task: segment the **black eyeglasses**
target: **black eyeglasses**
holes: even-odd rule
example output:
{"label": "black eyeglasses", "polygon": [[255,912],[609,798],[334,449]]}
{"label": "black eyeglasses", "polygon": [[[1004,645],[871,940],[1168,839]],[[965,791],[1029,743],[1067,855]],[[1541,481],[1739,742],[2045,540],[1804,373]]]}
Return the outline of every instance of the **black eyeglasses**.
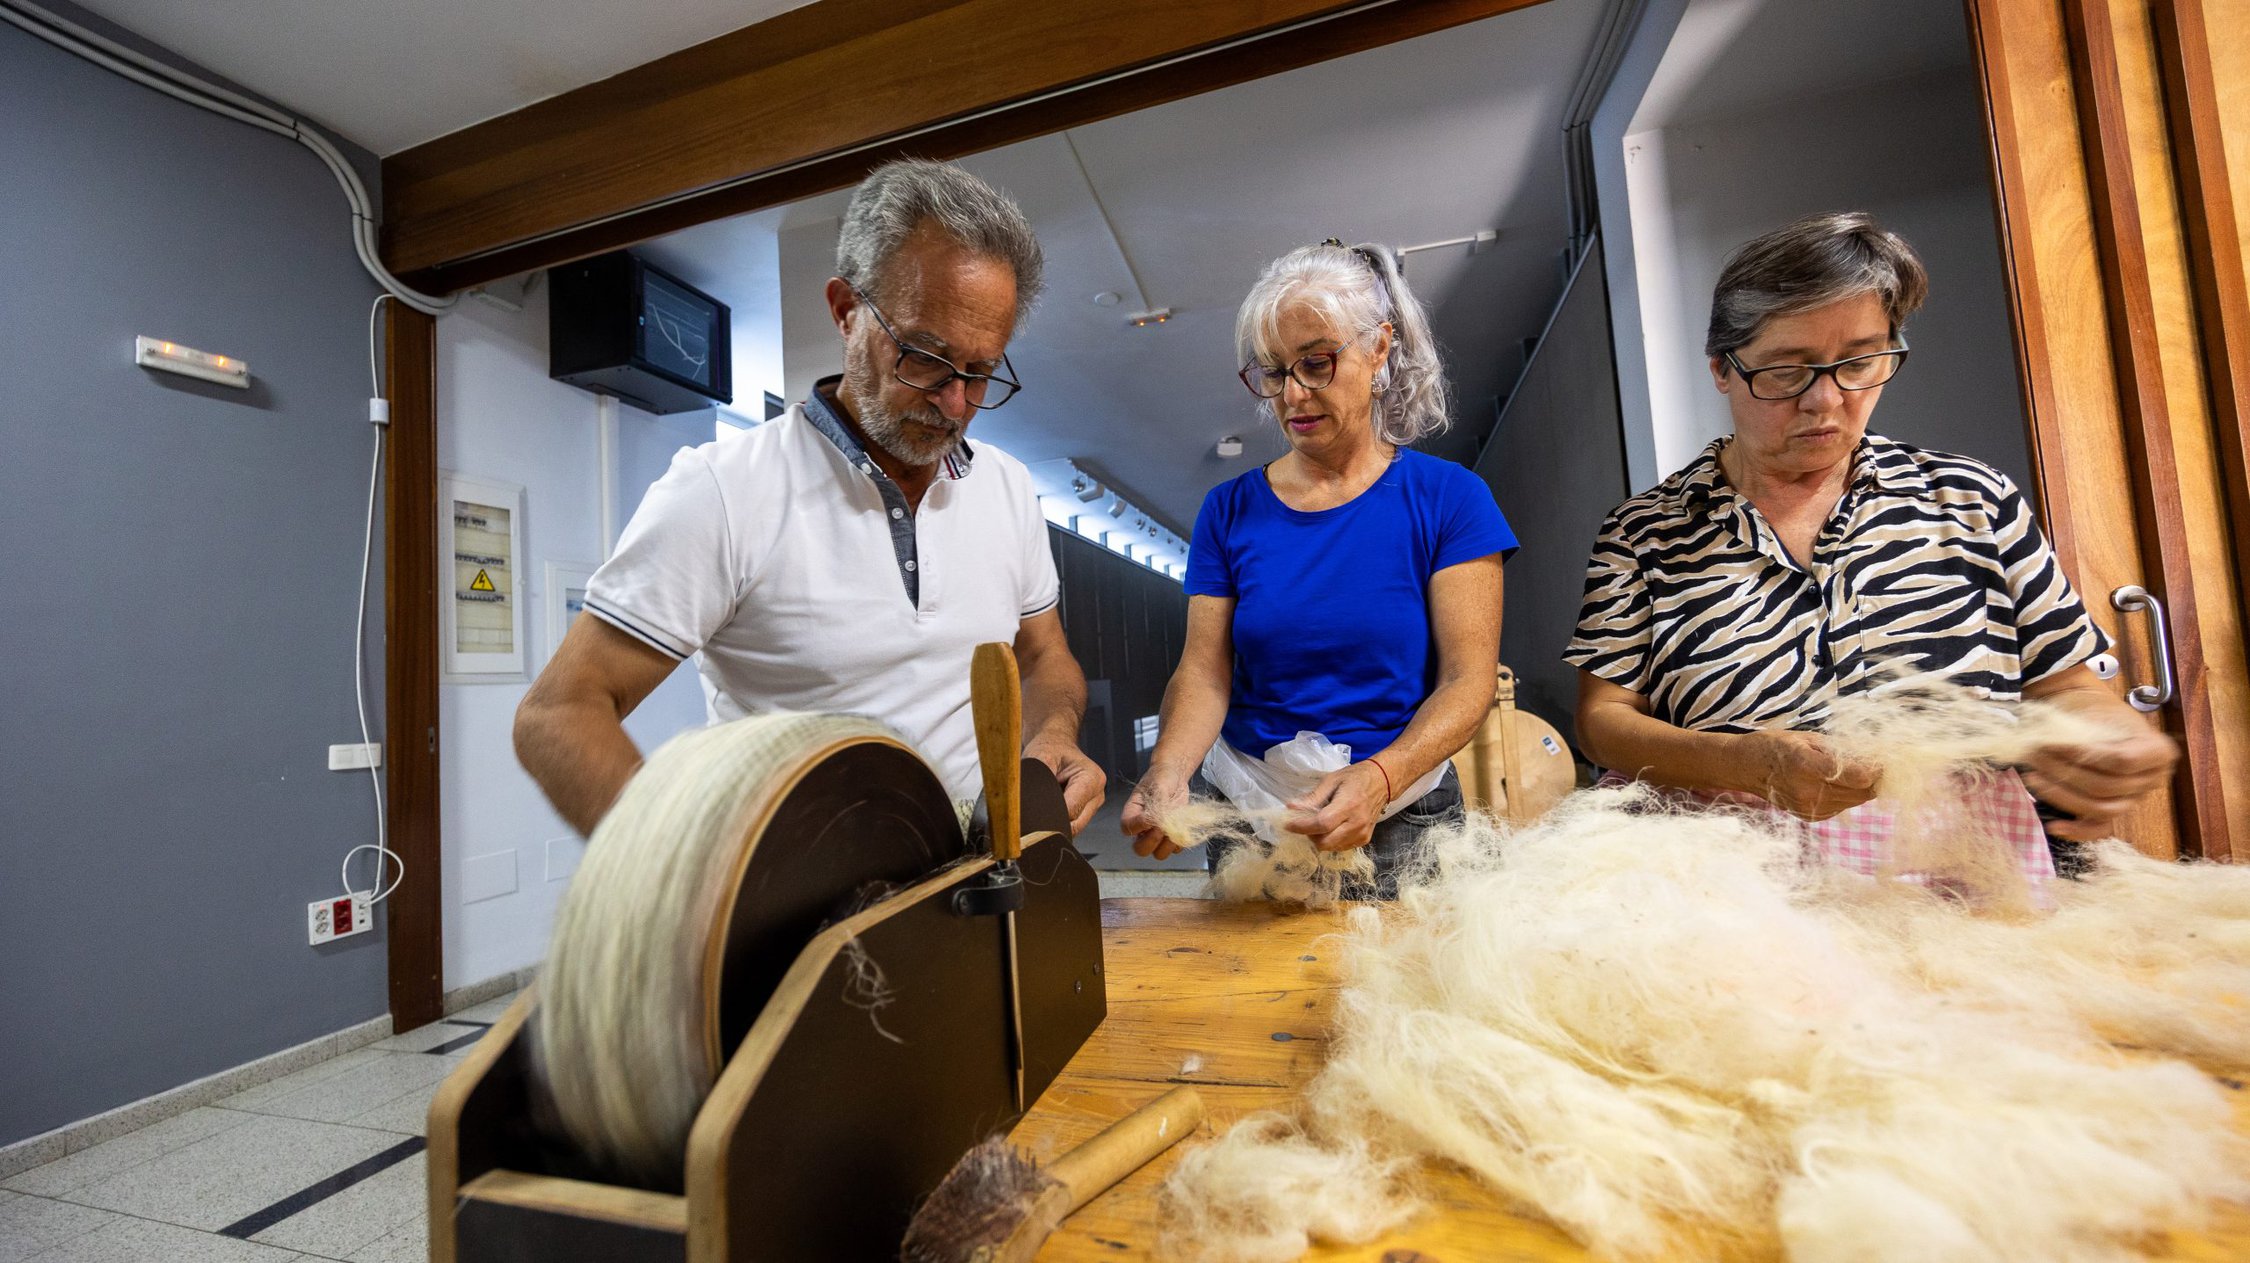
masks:
{"label": "black eyeglasses", "polygon": [[1771,365],[1753,369],[1745,367],[1731,350],[1722,352],[1723,358],[1745,382],[1754,398],[1772,401],[1794,398],[1805,392],[1823,375],[1831,376],[1840,390],[1851,391],[1864,390],[1883,385],[1894,377],[1907,358],[1909,348],[1902,346],[1894,349],[1852,357],[1827,364],[1791,364]]}
{"label": "black eyeglasses", "polygon": [[[909,345],[898,336],[882,313],[864,293],[853,286],[853,292],[874,316],[879,325],[899,349],[892,376],[901,384],[920,391],[937,392],[956,379],[963,383],[965,399],[974,409],[987,410],[998,409],[1022,389],[1021,383],[1010,376],[997,373],[984,374],[961,371],[945,358]],[[1012,366],[1004,352],[1000,364],[1012,375]]]}
{"label": "black eyeglasses", "polygon": [[1254,395],[1268,399],[1277,397],[1284,391],[1286,381],[1292,378],[1308,390],[1320,390],[1332,383],[1343,351],[1365,336],[1364,332],[1345,342],[1335,351],[1311,353],[1298,358],[1286,366],[1269,366],[1253,361],[1243,366],[1237,376]]}

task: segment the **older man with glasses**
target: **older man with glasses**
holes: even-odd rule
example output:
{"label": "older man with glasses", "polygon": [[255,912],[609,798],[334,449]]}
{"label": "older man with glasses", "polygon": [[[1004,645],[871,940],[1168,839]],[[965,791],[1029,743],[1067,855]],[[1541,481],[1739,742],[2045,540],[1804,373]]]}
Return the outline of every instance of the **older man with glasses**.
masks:
{"label": "older man with glasses", "polygon": [[589,582],[585,610],[518,710],[514,739],[520,759],[568,822],[590,833],[642,760],[621,722],[683,659],[698,657],[714,722],[769,711],[852,712],[887,721],[927,756],[956,798],[974,798],[980,783],[967,686],[972,649],[981,642],[1013,642],[1023,680],[1025,752],[1054,769],[1079,830],[1101,805],[1104,776],[1076,744],[1086,687],[1057,615],[1058,582],[1034,488],[1021,462],[965,435],[977,411],[1000,407],[1020,389],[1004,350],[1042,288],[1042,252],[1016,204],[971,174],[947,164],[901,160],[877,169],[858,187],[845,214],[826,302],[844,342],[845,372],[818,382],[804,401],[760,428],[679,453],[628,524],[613,556]]}

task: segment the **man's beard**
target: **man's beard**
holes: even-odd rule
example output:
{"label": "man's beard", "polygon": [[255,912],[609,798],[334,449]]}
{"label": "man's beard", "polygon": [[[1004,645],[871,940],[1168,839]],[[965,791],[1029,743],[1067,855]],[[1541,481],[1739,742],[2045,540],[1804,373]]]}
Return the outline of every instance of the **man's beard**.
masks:
{"label": "man's beard", "polygon": [[894,411],[883,400],[880,380],[867,380],[875,375],[847,374],[843,389],[850,397],[860,430],[866,438],[902,464],[916,469],[934,465],[957,448],[967,423],[950,422],[934,407],[926,406],[909,411]]}

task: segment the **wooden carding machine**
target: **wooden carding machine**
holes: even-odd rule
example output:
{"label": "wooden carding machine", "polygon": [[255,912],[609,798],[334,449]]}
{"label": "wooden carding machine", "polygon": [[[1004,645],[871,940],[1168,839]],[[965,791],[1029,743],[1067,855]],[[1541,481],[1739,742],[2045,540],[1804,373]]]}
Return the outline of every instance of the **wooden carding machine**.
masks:
{"label": "wooden carding machine", "polygon": [[[1097,879],[1070,841],[1068,809],[1052,772],[1020,756],[1020,704],[1014,658],[1005,645],[981,645],[975,658],[976,729],[986,795],[965,837],[945,787],[918,756],[895,742],[856,739],[810,753],[765,786],[740,849],[739,876],[710,928],[705,1018],[718,1049],[732,1049],[687,1138],[684,1188],[635,1188],[591,1167],[541,1114],[531,1046],[538,987],[527,989],[434,1096],[429,1116],[430,1256],[434,1263],[656,1263],[762,1263],[893,1259],[914,1209],[969,1147],[1014,1124],[1106,1017]],[[855,999],[855,967],[879,961],[888,997],[877,1014]],[[861,909],[837,916],[877,883],[898,888]]]}

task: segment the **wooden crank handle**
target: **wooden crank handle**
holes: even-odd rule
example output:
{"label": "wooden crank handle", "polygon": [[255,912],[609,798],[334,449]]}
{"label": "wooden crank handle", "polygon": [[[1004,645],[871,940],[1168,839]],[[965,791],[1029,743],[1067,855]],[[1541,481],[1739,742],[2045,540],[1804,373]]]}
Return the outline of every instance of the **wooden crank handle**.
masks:
{"label": "wooden crank handle", "polygon": [[1015,656],[1010,644],[995,642],[977,645],[972,660],[972,712],[995,860],[1008,863],[1021,857],[1022,845],[1020,824],[1021,756],[1021,685]]}
{"label": "wooden crank handle", "polygon": [[995,1263],[1015,1263],[1030,1260],[1062,1220],[1197,1129],[1205,1116],[1203,1101],[1193,1087],[1177,1087],[1114,1124],[1044,1168],[1042,1173],[1054,1181],[1008,1238],[991,1256]]}

